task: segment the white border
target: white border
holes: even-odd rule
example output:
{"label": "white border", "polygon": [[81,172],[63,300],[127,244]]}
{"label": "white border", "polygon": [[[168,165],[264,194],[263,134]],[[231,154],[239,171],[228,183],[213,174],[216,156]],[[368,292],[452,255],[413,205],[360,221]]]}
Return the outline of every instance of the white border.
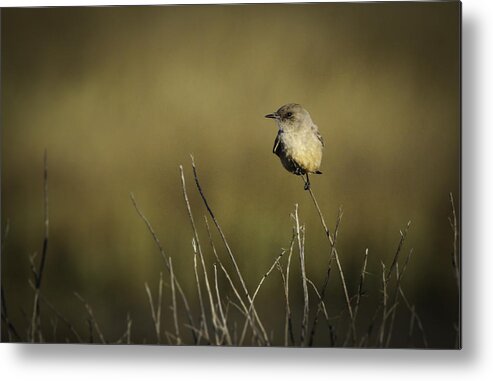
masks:
{"label": "white border", "polygon": [[[493,60],[493,9],[491,0],[464,0],[463,7],[463,266],[464,273],[463,292],[463,351],[374,350],[284,349],[221,348],[114,347],[70,345],[0,345],[0,371],[3,379],[58,380],[88,380],[94,377],[101,379],[134,380],[155,379],[186,380],[193,377],[199,380],[233,380],[279,379],[285,380],[358,379],[362,381],[392,379],[417,381],[415,379],[478,380],[489,379],[493,373],[493,322],[492,283],[493,255],[489,228],[493,215],[493,130],[491,90],[493,86],[492,76]],[[29,1],[1,0],[1,6],[105,5],[152,4],[173,3],[162,1]],[[177,3],[198,4],[211,3],[206,1],[186,1]],[[242,3],[254,3],[260,1],[242,1]],[[223,4],[232,1],[216,1]]]}

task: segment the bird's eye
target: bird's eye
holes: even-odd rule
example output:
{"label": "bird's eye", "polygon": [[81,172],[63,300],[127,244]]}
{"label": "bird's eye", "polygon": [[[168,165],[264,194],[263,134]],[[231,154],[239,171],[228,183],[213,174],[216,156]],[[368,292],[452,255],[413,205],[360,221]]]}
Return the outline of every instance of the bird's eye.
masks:
{"label": "bird's eye", "polygon": [[286,115],[286,117],[290,118],[290,116],[291,118],[293,114],[290,112],[289,111]]}

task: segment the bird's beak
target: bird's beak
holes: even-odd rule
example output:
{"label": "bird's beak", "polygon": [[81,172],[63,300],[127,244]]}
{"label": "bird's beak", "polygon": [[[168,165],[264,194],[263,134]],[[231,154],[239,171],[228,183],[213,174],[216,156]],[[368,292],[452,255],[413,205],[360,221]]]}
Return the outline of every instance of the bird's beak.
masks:
{"label": "bird's beak", "polygon": [[265,118],[278,119],[279,119],[279,114],[278,116],[277,112],[276,112],[269,114],[265,115]]}

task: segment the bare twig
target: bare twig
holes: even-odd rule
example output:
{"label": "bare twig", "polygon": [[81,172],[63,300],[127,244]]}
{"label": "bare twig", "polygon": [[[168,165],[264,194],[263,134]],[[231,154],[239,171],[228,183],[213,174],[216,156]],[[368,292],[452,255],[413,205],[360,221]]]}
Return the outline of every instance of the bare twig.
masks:
{"label": "bare twig", "polygon": [[1,304],[2,308],[1,313],[1,317],[4,322],[6,325],[10,343],[12,341],[12,337],[15,336],[16,337],[18,341],[22,341],[20,336],[17,331],[15,327],[9,319],[7,309],[7,305],[4,293],[4,289],[2,286],[1,291]]}
{"label": "bare twig", "polygon": [[408,341],[407,345],[409,346],[411,342],[414,329],[414,324],[416,315],[415,312],[415,308],[416,307],[412,306],[410,308],[411,315],[409,327],[408,332]]}
{"label": "bare twig", "polygon": [[[168,257],[165,252],[152,226],[148,220],[139,208],[134,196],[133,193],[130,193],[131,200],[138,214],[144,222],[154,241],[160,253],[165,265],[170,273],[170,267]],[[183,304],[188,318],[189,324],[192,328],[195,326],[187,298],[180,284],[175,277],[175,285],[177,290],[180,295]],[[197,336],[195,330],[191,329],[193,340],[196,345],[197,342]]]}
{"label": "bare twig", "polygon": [[123,344],[121,343],[131,344],[131,333],[132,321],[129,314],[127,312],[126,324],[127,322],[125,331],[122,335],[116,342],[116,344]]}
{"label": "bare twig", "polygon": [[249,293],[242,275],[232,251],[220,226],[206,199],[199,182],[197,173],[193,157],[191,155],[193,174],[194,172],[194,177],[197,188],[209,214],[213,221],[220,235],[229,255],[232,262],[234,266],[239,279],[242,286],[246,295],[249,296]]}
{"label": "bare twig", "polygon": [[295,211],[294,215],[296,234],[298,245],[302,282],[304,302],[302,319],[301,326],[301,335],[300,340],[301,346],[307,346],[305,341],[307,336],[306,331],[308,327],[309,307],[309,298],[305,265],[304,248],[304,227],[299,224],[298,208],[298,204],[295,204]]}
{"label": "bare twig", "polygon": [[[249,323],[253,333],[254,338],[258,338],[258,335],[261,334],[255,323],[252,318],[251,314],[248,313],[248,308],[245,303],[227,270],[218,255],[213,241],[210,228],[206,217],[205,222],[209,238],[210,243],[216,260],[224,274],[230,286],[233,291],[241,306],[241,310],[242,314],[246,319]],[[237,344],[241,346],[241,343]]]}
{"label": "bare twig", "polygon": [[127,330],[126,332],[127,344],[131,344],[131,335],[132,321],[129,314],[128,316],[127,314]]}
{"label": "bare twig", "polygon": [[412,319],[417,323],[419,331],[420,331],[424,347],[428,349],[428,342],[422,322],[421,318],[419,316],[415,310],[415,306],[410,304],[404,292],[401,287],[399,287],[399,291],[403,300],[404,301],[406,306],[411,313],[413,317]]}
{"label": "bare twig", "polygon": [[[359,345],[361,347],[365,346],[369,346],[372,334],[374,332],[374,328],[376,324],[377,318],[379,315],[380,311],[382,308],[382,303],[379,303],[374,313],[367,330],[365,335],[361,338]],[[378,342],[378,338],[377,336],[377,340]]]}
{"label": "bare twig", "polygon": [[368,247],[365,251],[364,261],[362,269],[360,275],[360,280],[358,288],[357,296],[354,311],[354,318],[356,319],[358,313],[361,297],[363,294],[363,288],[366,272],[368,256]]}
{"label": "bare twig", "polygon": [[220,294],[219,289],[218,283],[217,268],[216,264],[214,264],[214,277],[215,287],[217,299],[218,309],[222,324],[221,325],[223,336],[229,346],[232,344],[227,322],[222,306],[222,302]]}
{"label": "bare twig", "polygon": [[398,246],[391,265],[385,277],[387,284],[389,280],[395,267],[398,262],[399,255],[400,253],[407,236],[408,231],[411,224],[411,220],[410,222],[409,220],[404,231],[400,231],[401,238],[400,238]]}
{"label": "bare twig", "polygon": [[[356,296],[356,300],[354,310],[354,319],[356,325],[356,321],[359,308],[362,295],[363,295],[363,286],[365,278],[366,272],[367,263],[368,255],[368,247],[365,251],[364,259],[362,269],[360,275],[360,279]],[[346,346],[349,340],[351,329],[348,329],[345,340],[344,341],[344,346]],[[353,346],[357,345],[357,339],[353,334]]]}
{"label": "bare twig", "polygon": [[[322,310],[322,303],[325,298],[325,296],[330,276],[332,265],[332,261],[334,258],[335,247],[336,247],[339,228],[343,213],[341,208],[339,208],[338,214],[334,231],[334,236],[333,240],[330,245],[330,251],[328,263],[325,278],[320,295],[320,299],[318,304],[317,309],[312,326],[312,329],[310,335],[312,344],[315,334],[316,330],[318,326],[318,319],[319,315]],[[329,337],[333,338],[333,332],[329,331]]]}
{"label": "bare twig", "polygon": [[106,341],[98,324],[94,316],[93,311],[91,307],[85,300],[81,295],[76,292],[74,294],[81,302],[84,306],[89,317],[88,321],[90,325],[90,329],[93,326],[96,331],[102,344],[106,344]]}
{"label": "bare twig", "polygon": [[44,151],[44,168],[43,173],[44,195],[43,203],[44,207],[44,235],[40,262],[38,270],[34,270],[35,266],[32,262],[35,287],[33,301],[33,308],[31,320],[30,335],[30,342],[36,342],[36,334],[38,337],[38,341],[43,342],[42,334],[40,328],[41,323],[40,320],[40,305],[39,301],[41,284],[42,278],[44,271],[45,264],[48,246],[49,230],[49,220],[48,197],[48,178],[47,155],[47,150]]}
{"label": "bare twig", "polygon": [[[390,267],[387,271],[383,262],[381,263],[383,272],[382,276],[383,296],[381,304],[378,308],[383,307],[382,316],[382,320],[380,325],[378,341],[379,346],[382,347],[386,344],[385,337],[387,319],[389,315],[389,311],[393,311],[392,320],[394,319],[397,303],[396,293],[394,296],[394,305],[388,306],[388,288],[390,279],[393,273],[398,267],[399,256],[407,236],[411,221],[408,222],[404,231],[400,231],[400,239]],[[397,276],[398,282],[400,282],[399,276]],[[396,289],[397,291],[400,286],[398,285]],[[390,340],[388,335],[387,340]],[[407,259],[409,261],[409,255]],[[391,333],[387,334],[391,336]],[[392,325],[393,327],[393,320]]]}
{"label": "bare twig", "polygon": [[[452,218],[449,218],[451,227],[453,232],[453,242],[452,263],[454,272],[454,276],[456,281],[458,295],[460,296],[461,290],[460,283],[461,285],[460,268],[458,255],[458,251],[459,229],[457,223],[457,219],[454,198],[452,193],[450,193],[450,200],[452,212]],[[460,347],[460,331],[459,327],[461,318],[459,313],[457,322],[454,326],[456,333],[456,347]]]}
{"label": "bare twig", "polygon": [[197,249],[196,244],[194,239],[192,239],[192,244],[194,251],[194,255],[193,259],[194,263],[194,271],[198,295],[201,314],[200,333],[198,343],[199,343],[202,336],[210,343],[210,339],[208,329],[207,322],[202,294],[201,286],[198,273],[197,260]]}
{"label": "bare twig", "polygon": [[[209,298],[211,306],[212,320],[214,328],[215,338],[216,344],[219,344],[218,328],[221,324],[215,307],[215,303],[213,297],[212,292],[209,292],[209,288],[208,290]],[[204,219],[208,235],[210,245],[214,255],[217,261],[220,265],[224,272],[225,270],[219,258],[214,243],[212,236],[207,218],[204,214]],[[230,284],[234,289],[234,285],[230,279]],[[205,264],[203,264],[204,272],[206,275]],[[236,292],[237,296],[241,298],[238,292]],[[235,343],[237,342],[235,338]]]}
{"label": "bare twig", "polygon": [[308,188],[309,193],[319,215],[321,223],[324,229],[327,238],[329,242],[331,257],[333,255],[337,265],[339,272],[346,302],[347,307],[350,319],[350,322],[354,340],[356,340],[356,331],[354,317],[352,308],[346,283],[344,274],[339,258],[337,250],[335,248],[335,239],[333,239],[328,228],[320,208],[313,192],[312,188]]}
{"label": "bare twig", "polygon": [[452,218],[448,220],[450,220],[451,227],[453,232],[453,242],[452,263],[458,292],[460,293],[460,272],[458,256],[458,250],[457,245],[458,247],[459,230],[457,224],[457,219],[455,205],[453,195],[454,194],[450,193],[450,200],[452,212]]}
{"label": "bare twig", "polygon": [[[240,270],[233,253],[221,228],[204,194],[201,186],[199,181],[197,172],[193,156],[191,156],[193,174],[197,189],[203,201],[205,206],[219,233],[229,255],[241,284],[245,295],[247,298],[249,303],[252,303],[252,299]],[[260,320],[255,308],[252,304],[252,311],[261,332],[265,345],[270,345],[268,336]]]}
{"label": "bare twig", "polygon": [[163,280],[163,275],[161,271],[160,276],[158,290],[158,298],[156,303],[157,307],[155,307],[153,300],[151,291],[147,283],[145,283],[145,287],[148,297],[151,310],[151,313],[154,325],[156,335],[157,343],[160,344],[161,342],[161,318],[162,302]]}
{"label": "bare twig", "polygon": [[[22,341],[14,325],[10,320],[8,315],[7,304],[5,296],[3,284],[1,287],[1,318],[4,322],[7,328],[7,333],[9,342],[11,342],[14,335],[18,341]],[[7,219],[4,231],[1,242],[1,255],[5,257],[5,250],[7,238],[10,230],[10,223],[8,219]]]}
{"label": "bare twig", "polygon": [[[40,293],[39,297],[40,301],[44,303],[67,327],[72,333],[76,339],[79,343],[82,343],[83,341],[80,335],[72,324],[54,307],[52,303],[51,303]],[[35,284],[31,281],[29,281],[29,284],[32,290],[35,290]]]}
{"label": "bare twig", "polygon": [[48,179],[47,152],[45,149],[44,160],[44,235],[42,251],[40,266],[38,272],[38,277],[36,280],[36,289],[39,290],[41,286],[42,276],[43,276],[48,246],[49,230],[49,215],[48,192]]}
{"label": "bare twig", "polygon": [[177,346],[182,344],[179,327],[177,313],[176,293],[175,290],[175,277],[173,269],[172,260],[170,256],[169,260],[170,276],[171,289],[172,297],[172,305],[173,315],[175,330],[175,336]]}
{"label": "bare twig", "polygon": [[127,328],[125,333],[126,341],[127,344],[131,344],[131,335],[132,321],[129,314],[127,314]]}
{"label": "bare twig", "polygon": [[57,333],[58,321],[56,317],[50,319],[50,322],[52,326],[52,342],[57,342]]}
{"label": "bare twig", "polygon": [[293,346],[295,343],[293,328],[290,305],[289,300],[289,282],[290,266],[296,234],[295,229],[293,229],[293,233],[289,247],[289,251],[286,268],[286,273],[285,275],[281,264],[278,261],[277,266],[281,274],[283,285],[285,300],[286,309],[285,310],[285,324],[284,345],[287,346],[289,345],[288,336],[288,332],[290,341]]}
{"label": "bare twig", "polygon": [[387,317],[387,288],[388,280],[385,274],[385,265],[382,261],[381,265],[382,267],[382,276],[383,298],[383,312],[381,325],[380,330],[379,343],[380,347],[383,347],[383,343],[385,330],[385,326]]}
{"label": "bare twig", "polygon": [[[186,205],[194,236],[194,251],[196,255],[198,253],[201,263],[203,275],[210,306],[212,319],[212,323],[214,330],[216,329],[217,319],[212,293],[207,273],[207,271],[203,254],[197,229],[194,220],[186,188],[186,184],[184,175],[183,166],[180,165],[180,171],[183,195]],[[210,341],[205,312],[202,301],[201,300],[202,306],[201,304],[202,317],[207,340]],[[200,288],[200,282],[198,274],[196,269],[196,279],[200,301],[202,298]]]}
{"label": "bare twig", "polygon": [[334,256],[340,275],[341,281],[343,286],[344,294],[346,299],[346,303],[350,319],[351,328],[353,333],[353,337],[356,341],[356,331],[354,317],[351,305],[344,275],[337,251],[334,251]]}
{"label": "bare twig", "polygon": [[250,309],[252,308],[253,302],[255,299],[263,283],[273,270],[286,252],[285,250],[282,250],[280,254],[275,258],[274,262],[268,270],[261,279],[252,297],[252,302],[250,305]]}
{"label": "bare twig", "polygon": [[313,342],[315,338],[315,332],[318,322],[318,315],[319,317],[321,310],[324,314],[325,318],[329,323],[329,315],[321,294],[317,289],[317,287],[311,280],[307,278],[308,284],[311,285],[316,294],[318,298],[318,303],[317,312],[313,321],[313,325],[312,329],[310,333],[310,338],[308,342],[308,346],[311,347],[313,346]]}
{"label": "bare twig", "polygon": [[[279,262],[282,257],[285,253],[287,251],[283,250],[282,250],[280,254],[277,256],[272,265],[269,269],[264,275],[261,279],[252,297],[252,301],[248,310],[248,314],[250,314],[253,306],[253,303],[263,283]],[[248,321],[245,321],[245,322],[241,337],[240,342],[243,342],[246,333],[247,325]]]}
{"label": "bare twig", "polygon": [[393,311],[391,318],[389,327],[388,334],[385,346],[389,347],[392,335],[394,324],[397,308],[399,292],[401,281],[406,269],[413,252],[413,249],[411,249],[408,254],[402,269],[402,271],[399,271],[399,266],[397,263],[395,268],[396,274],[396,284],[394,293],[392,303],[391,305],[397,307]]}

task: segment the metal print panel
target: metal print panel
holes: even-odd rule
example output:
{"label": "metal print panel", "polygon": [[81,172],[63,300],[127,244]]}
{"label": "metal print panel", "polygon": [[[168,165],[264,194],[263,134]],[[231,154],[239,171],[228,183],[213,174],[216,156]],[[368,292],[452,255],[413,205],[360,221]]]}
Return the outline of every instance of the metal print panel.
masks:
{"label": "metal print panel", "polygon": [[455,1],[423,2],[42,8],[1,9],[1,109],[2,147],[1,226],[2,342],[382,348],[460,348],[460,56],[461,4]]}

